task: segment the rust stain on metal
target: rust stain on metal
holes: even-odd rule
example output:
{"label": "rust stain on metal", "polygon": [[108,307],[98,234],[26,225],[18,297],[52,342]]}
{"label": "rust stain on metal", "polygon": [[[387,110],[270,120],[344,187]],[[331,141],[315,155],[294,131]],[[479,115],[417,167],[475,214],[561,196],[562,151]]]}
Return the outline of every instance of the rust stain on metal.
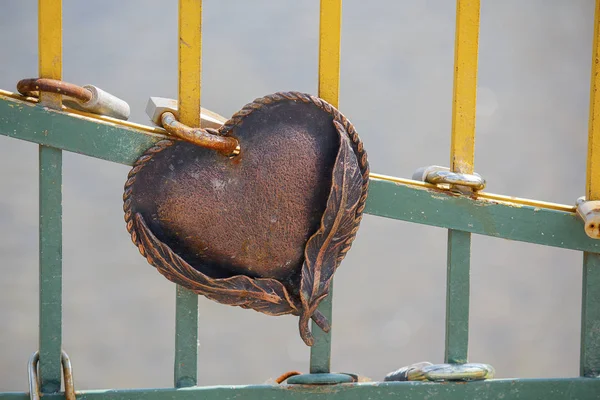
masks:
{"label": "rust stain on metal", "polygon": [[92,98],[92,93],[88,90],[82,87],[59,80],[43,78],[30,78],[21,80],[17,84],[17,89],[22,95],[27,96],[39,97],[39,91],[54,93],[63,95],[77,99],[83,102],[89,102]]}
{"label": "rust stain on metal", "polygon": [[276,380],[275,379],[276,383],[280,384],[292,376],[301,375],[301,372],[297,371],[290,371],[280,375]]}
{"label": "rust stain on metal", "polygon": [[239,155],[240,149],[238,140],[233,137],[223,136],[219,135],[217,130],[212,129],[192,128],[178,121],[172,112],[164,112],[161,116],[162,126],[172,135],[195,145],[217,151],[222,154],[227,155]]}

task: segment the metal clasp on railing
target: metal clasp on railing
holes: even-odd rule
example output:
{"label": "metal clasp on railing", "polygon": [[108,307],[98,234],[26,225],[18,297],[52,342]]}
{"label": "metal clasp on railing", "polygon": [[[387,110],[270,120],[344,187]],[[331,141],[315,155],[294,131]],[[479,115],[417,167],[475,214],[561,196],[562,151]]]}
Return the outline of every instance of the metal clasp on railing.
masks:
{"label": "metal clasp on railing", "polygon": [[490,379],[494,377],[495,371],[492,365],[476,363],[454,364],[434,364],[427,362],[422,362],[403,367],[387,375],[383,381],[469,381]]}
{"label": "metal clasp on railing", "polygon": [[[35,400],[40,400],[41,396],[37,368],[39,360],[39,351],[35,351],[30,358],[28,364],[28,373],[29,385],[30,399]],[[65,389],[64,394],[66,400],[76,400],[72,369],[70,359],[66,352],[62,351],[61,356],[61,361],[63,373],[64,387]]]}
{"label": "metal clasp on railing", "polygon": [[585,197],[579,197],[576,202],[577,209],[577,213],[584,223],[584,228],[585,232],[590,238],[595,239],[600,239],[600,201],[597,200],[593,201],[586,201]]}
{"label": "metal clasp on railing", "polygon": [[456,186],[465,187],[475,191],[483,190],[486,185],[486,181],[478,173],[468,174],[453,172],[448,168],[434,165],[417,169],[413,174],[412,179],[425,182],[436,185],[444,185],[450,187]]}

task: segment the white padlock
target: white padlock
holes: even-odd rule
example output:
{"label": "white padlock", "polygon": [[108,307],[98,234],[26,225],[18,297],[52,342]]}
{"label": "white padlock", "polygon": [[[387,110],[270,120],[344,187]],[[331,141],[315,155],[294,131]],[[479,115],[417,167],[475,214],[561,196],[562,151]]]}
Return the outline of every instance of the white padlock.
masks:
{"label": "white padlock", "polygon": [[88,102],[77,101],[80,108],[91,113],[103,115],[119,119],[126,120],[130,117],[130,107],[126,102],[111,94],[106,92],[99,88],[93,85],[84,85],[83,88],[87,89],[92,94],[92,98]]}

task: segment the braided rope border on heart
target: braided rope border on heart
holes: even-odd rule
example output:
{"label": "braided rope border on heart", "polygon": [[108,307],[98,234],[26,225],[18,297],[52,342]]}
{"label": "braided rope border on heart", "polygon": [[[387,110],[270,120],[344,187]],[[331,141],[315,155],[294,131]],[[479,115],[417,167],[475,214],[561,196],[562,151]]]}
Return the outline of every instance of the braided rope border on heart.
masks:
{"label": "braided rope border on heart", "polygon": [[[308,321],[311,317],[325,332],[330,330],[329,322],[316,308],[318,304],[328,293],[330,280],[325,282],[319,297],[308,304],[304,296],[301,301],[291,296],[283,284],[272,278],[253,278],[242,276],[220,279],[211,278],[194,269],[152,234],[139,214],[133,215],[131,208],[131,196],[137,173],[159,152],[174,144],[175,140],[166,139],[158,142],[137,159],[129,173],[125,184],[123,197],[126,227],[141,255],[166,278],[195,292],[220,303],[248,308],[270,315],[282,315],[287,314],[300,315],[300,335],[308,346],[314,343],[312,335],[308,329]],[[356,236],[366,203],[369,180],[369,166],[366,152],[362,142],[352,123],[334,107],[324,100],[311,95],[298,92],[279,92],[256,99],[246,105],[217,130],[210,129],[214,133],[226,136],[250,114],[266,105],[285,100],[300,101],[313,104],[332,116],[337,129],[343,129],[347,134],[356,157],[362,180],[360,197],[357,203],[351,231],[337,254],[333,274],[349,250]],[[236,296],[232,296],[231,288],[235,288]]]}

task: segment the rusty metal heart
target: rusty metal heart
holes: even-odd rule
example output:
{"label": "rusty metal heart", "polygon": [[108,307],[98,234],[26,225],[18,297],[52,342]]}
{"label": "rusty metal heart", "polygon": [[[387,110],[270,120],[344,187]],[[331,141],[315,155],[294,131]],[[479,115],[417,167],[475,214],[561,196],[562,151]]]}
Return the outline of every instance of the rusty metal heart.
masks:
{"label": "rusty metal heart", "polygon": [[220,128],[218,134],[235,137],[241,146],[240,154],[232,158],[181,140],[165,140],[158,143],[136,161],[125,184],[124,207],[127,228],[143,256],[168,279],[220,303],[249,308],[271,315],[291,314],[300,316],[300,333],[306,343],[312,346],[313,340],[307,325],[311,317],[326,332],[330,324],[317,310],[318,303],[327,295],[331,278],[355,238],[366,201],[369,171],[366,153],[353,125],[334,107],[317,97],[295,92],[284,92],[265,96],[247,105]]}

